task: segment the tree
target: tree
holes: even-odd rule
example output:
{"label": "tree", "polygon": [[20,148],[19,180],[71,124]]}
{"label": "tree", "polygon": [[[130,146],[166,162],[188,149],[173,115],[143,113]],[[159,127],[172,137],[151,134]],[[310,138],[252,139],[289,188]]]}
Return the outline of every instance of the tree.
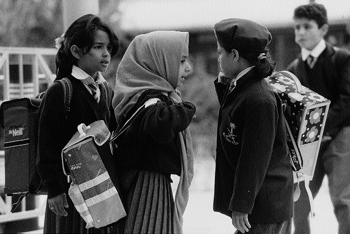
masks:
{"label": "tree", "polygon": [[61,1],[59,0],[28,0],[24,1],[18,0],[2,0],[0,3],[0,46],[43,47],[54,47],[54,40],[58,35],[62,34],[63,25]]}

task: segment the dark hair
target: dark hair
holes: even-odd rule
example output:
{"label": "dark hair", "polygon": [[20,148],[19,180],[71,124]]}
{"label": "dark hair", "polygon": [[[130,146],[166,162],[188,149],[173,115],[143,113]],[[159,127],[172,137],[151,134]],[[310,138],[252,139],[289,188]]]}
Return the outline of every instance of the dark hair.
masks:
{"label": "dark hair", "polygon": [[323,4],[311,3],[310,4],[304,5],[302,5],[298,7],[294,10],[294,15],[293,19],[298,19],[305,18],[309,20],[315,20],[318,26],[318,27],[322,27],[323,25],[328,24],[327,11]]}
{"label": "dark hair", "polygon": [[[263,77],[266,77],[272,74],[276,66],[276,62],[273,61],[269,52],[269,50],[266,46],[265,51],[265,57],[263,58],[258,58],[261,53],[251,52],[253,53],[242,52],[242,53],[238,51],[240,56],[247,60],[248,64],[249,63],[256,66],[254,68],[257,73]],[[231,53],[233,48],[225,47],[223,47],[227,53]]]}
{"label": "dark hair", "polygon": [[92,14],[88,14],[81,17],[72,23],[66,31],[63,36],[63,41],[57,53],[56,58],[56,73],[57,75],[56,79],[60,79],[70,75],[72,70],[72,66],[77,64],[77,59],[71,54],[70,47],[73,45],[75,45],[81,49],[84,54],[88,53],[93,45],[94,41],[94,34],[96,30],[101,30],[107,33],[109,37],[112,47],[111,58],[118,52],[119,46],[119,41],[117,36],[107,24],[101,20],[98,16]]}

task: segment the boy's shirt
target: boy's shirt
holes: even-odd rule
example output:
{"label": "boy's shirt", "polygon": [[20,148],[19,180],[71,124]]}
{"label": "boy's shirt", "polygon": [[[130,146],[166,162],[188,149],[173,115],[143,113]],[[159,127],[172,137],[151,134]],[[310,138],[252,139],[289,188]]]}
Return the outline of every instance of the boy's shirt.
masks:
{"label": "boy's shirt", "polygon": [[311,51],[304,48],[301,48],[301,52],[302,60],[305,61],[306,61],[310,54],[313,58],[314,57],[316,63],[318,56],[326,49],[326,43],[324,39],[322,39],[316,46],[312,51],[311,49]]}

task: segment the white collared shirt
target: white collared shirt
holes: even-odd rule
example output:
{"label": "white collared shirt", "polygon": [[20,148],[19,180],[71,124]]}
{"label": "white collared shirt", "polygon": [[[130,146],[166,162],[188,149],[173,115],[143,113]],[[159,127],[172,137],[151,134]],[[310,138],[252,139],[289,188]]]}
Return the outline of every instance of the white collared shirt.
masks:
{"label": "white collared shirt", "polygon": [[[92,92],[90,88],[89,89],[88,84],[95,83],[97,83],[98,84],[106,81],[100,72],[97,72],[97,77],[96,81],[88,74],[85,71],[78,67],[74,65],[73,64],[71,76],[72,75],[75,78],[81,81],[90,93],[92,94]],[[100,99],[100,92],[99,87],[97,90],[98,100]]]}
{"label": "white collared shirt", "polygon": [[235,79],[232,79],[231,83],[230,84],[231,87],[232,85],[236,86],[237,81],[247,73],[255,67],[256,66],[252,66],[250,67],[249,67],[243,70],[239,73]]}
{"label": "white collared shirt", "polygon": [[324,39],[322,39],[316,46],[312,51],[310,51],[304,48],[301,49],[301,53],[302,59],[304,62],[308,57],[310,55],[314,57],[316,63],[318,56],[323,52],[326,47],[326,43]]}

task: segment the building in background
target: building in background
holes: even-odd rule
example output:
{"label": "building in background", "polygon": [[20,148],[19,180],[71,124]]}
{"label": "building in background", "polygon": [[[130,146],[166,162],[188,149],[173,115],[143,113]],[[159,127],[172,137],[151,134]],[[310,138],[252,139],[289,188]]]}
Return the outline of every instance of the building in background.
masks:
{"label": "building in background", "polygon": [[[190,51],[195,70],[204,70],[213,75],[217,75],[217,59],[215,38],[213,32],[213,27],[216,22],[226,18],[244,18],[252,20],[266,26],[271,32],[273,36],[273,42],[270,47],[273,58],[277,62],[277,70],[284,69],[296,56],[301,51],[294,41],[294,33],[292,17],[294,9],[299,5],[306,4],[311,1],[305,0],[241,0],[181,0],[125,0],[120,3],[118,11],[119,19],[118,29],[123,37],[130,40],[138,34],[155,30],[177,30],[190,32]],[[329,42],[340,47],[349,46],[350,34],[350,0],[340,0],[336,1],[328,0],[314,0],[314,2],[324,4],[327,9],[328,13],[330,28],[328,35],[326,38]]]}

